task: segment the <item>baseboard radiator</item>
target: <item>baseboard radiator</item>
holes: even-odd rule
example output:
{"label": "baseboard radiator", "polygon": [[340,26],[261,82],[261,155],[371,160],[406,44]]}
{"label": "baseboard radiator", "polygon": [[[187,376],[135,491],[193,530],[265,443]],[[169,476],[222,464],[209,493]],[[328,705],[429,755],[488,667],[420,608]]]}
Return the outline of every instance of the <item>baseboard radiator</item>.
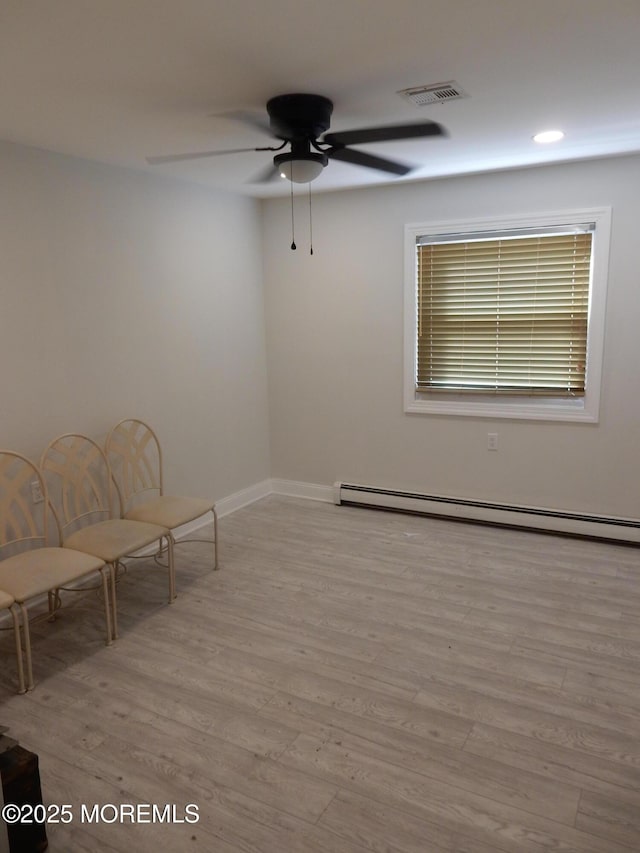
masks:
{"label": "baseboard radiator", "polygon": [[334,486],[334,502],[338,505],[358,506],[440,517],[517,528],[527,528],[543,531],[630,543],[640,543],[640,520],[516,505],[508,505],[479,500],[461,499],[337,482]]}

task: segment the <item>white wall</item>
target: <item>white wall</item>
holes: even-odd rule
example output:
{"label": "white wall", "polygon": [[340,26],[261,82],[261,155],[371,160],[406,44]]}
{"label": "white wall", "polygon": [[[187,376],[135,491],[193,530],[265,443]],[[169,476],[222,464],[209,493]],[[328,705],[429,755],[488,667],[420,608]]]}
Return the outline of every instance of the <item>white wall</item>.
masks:
{"label": "white wall", "polygon": [[[640,518],[640,394],[637,389],[640,360],[640,282],[637,226],[640,157],[626,157],[346,192],[319,194],[313,198],[314,256],[308,254],[307,198],[301,195],[296,204],[296,252],[290,251],[290,209],[288,199],[263,201],[263,233],[271,425],[272,477],[321,484],[339,480],[435,493]],[[404,223],[612,205],[613,221],[601,417],[599,425],[564,424],[404,414],[402,397],[403,313],[403,233]],[[487,432],[499,433],[499,452],[487,452]]]}
{"label": "white wall", "polygon": [[259,215],[257,202],[135,172],[112,168],[17,146],[1,145],[0,156],[0,445],[37,458],[46,442],[61,432],[78,431],[100,438],[117,419],[136,416],[150,421],[158,432],[165,452],[167,489],[204,495],[219,499],[269,477],[268,425]]}
{"label": "white wall", "polygon": [[[315,256],[308,256],[306,196],[297,199],[297,252],[290,252],[290,211],[287,199],[256,202],[164,179],[10,145],[0,145],[0,444],[37,457],[45,443],[60,432],[78,430],[100,437],[119,418],[138,415],[154,424],[165,446],[169,489],[221,498],[271,477],[328,485],[337,479],[445,494],[640,517],[639,439],[640,395],[636,392],[640,347],[640,277],[637,272],[636,219],[640,158],[630,157],[313,196]],[[406,415],[402,405],[403,232],[406,222],[605,205],[614,208],[601,421],[597,426]],[[267,395],[262,277],[265,273],[270,401]],[[488,431],[499,433],[499,452],[485,450]]]}

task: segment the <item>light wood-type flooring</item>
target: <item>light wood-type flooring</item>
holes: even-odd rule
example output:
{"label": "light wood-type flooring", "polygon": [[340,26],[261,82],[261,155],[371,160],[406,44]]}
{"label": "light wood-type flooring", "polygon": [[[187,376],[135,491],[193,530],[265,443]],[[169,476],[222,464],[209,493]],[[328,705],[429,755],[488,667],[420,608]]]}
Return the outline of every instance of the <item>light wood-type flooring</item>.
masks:
{"label": "light wood-type flooring", "polygon": [[[33,629],[36,690],[25,696],[15,696],[11,633],[1,635],[0,723],[25,747],[38,753],[45,802],[73,805],[74,823],[48,826],[52,853],[194,851],[225,853],[621,853],[640,850],[640,550],[631,547],[345,507],[272,496],[221,520],[219,572],[211,572],[209,546],[190,543],[176,549],[178,600],[167,607],[165,574],[150,559],[133,566],[119,584],[120,639],[110,648],[104,647],[101,605],[95,592],[69,597],[55,624],[37,623]],[[81,823],[81,804],[173,804],[180,819],[187,804],[198,805],[199,823]]]}

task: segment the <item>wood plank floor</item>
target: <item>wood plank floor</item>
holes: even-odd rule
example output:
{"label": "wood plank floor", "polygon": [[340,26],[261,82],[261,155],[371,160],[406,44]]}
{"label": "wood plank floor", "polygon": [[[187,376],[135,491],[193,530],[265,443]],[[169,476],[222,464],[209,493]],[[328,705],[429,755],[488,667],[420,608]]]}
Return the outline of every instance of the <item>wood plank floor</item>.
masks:
{"label": "wood plank floor", "polygon": [[[165,574],[150,560],[135,565],[119,583],[120,640],[108,649],[103,644],[100,603],[95,592],[69,597],[55,624],[40,622],[33,627],[36,690],[25,696],[15,695],[11,634],[1,636],[0,721],[23,746],[38,753],[45,802],[73,804],[74,822],[49,826],[50,851],[215,851],[219,853],[618,853],[640,850],[640,550],[634,548],[270,496],[220,521],[220,572],[211,572],[209,547],[190,543],[177,548],[178,601],[165,605]],[[199,806],[199,823],[81,823],[81,804],[175,804],[180,818],[187,803]]]}

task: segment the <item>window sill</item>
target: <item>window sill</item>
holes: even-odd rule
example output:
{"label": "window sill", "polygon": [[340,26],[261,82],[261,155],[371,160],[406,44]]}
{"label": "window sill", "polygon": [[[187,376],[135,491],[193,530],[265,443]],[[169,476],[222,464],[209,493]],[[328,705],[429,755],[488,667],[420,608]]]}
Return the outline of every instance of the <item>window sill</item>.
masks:
{"label": "window sill", "polygon": [[482,401],[465,399],[435,399],[425,394],[419,397],[412,394],[412,398],[405,403],[405,413],[435,415],[449,415],[495,419],[500,418],[553,421],[560,422],[598,423],[599,413],[596,406],[590,405],[585,399],[563,400],[538,398],[534,402],[528,398],[494,398]]}

